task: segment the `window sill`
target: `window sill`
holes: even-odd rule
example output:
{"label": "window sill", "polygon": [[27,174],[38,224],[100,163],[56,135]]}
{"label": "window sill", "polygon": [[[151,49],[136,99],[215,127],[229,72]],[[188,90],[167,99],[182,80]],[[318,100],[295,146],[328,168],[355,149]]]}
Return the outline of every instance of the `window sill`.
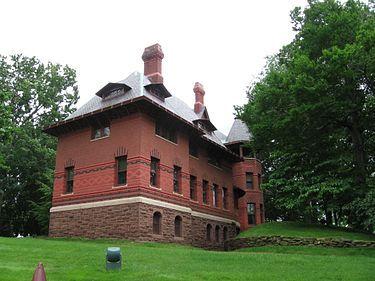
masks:
{"label": "window sill", "polygon": [[222,168],[210,163],[208,163],[208,165],[213,167],[217,169],[222,171],[223,169]]}
{"label": "window sill", "polygon": [[178,144],[173,142],[173,141],[167,139],[162,137],[163,136],[160,136],[156,134],[154,135],[159,138],[172,144],[177,146]]}
{"label": "window sill", "polygon": [[161,190],[161,187],[150,185],[149,186],[149,187],[154,189]]}
{"label": "window sill", "polygon": [[178,192],[173,192],[174,195],[183,196],[183,194]]}
{"label": "window sill", "polygon": [[124,185],[118,185],[112,186],[112,189],[116,189],[125,188],[129,185],[126,184]]}
{"label": "window sill", "polygon": [[174,236],[174,240],[181,241],[185,240],[184,239],[184,237],[182,237]]}
{"label": "window sill", "polygon": [[74,193],[72,192],[68,193],[63,193],[59,195],[61,196],[67,196],[74,195]]}
{"label": "window sill", "polygon": [[198,200],[192,199],[190,197],[190,201],[195,203],[199,203],[199,201]]}
{"label": "window sill", "polygon": [[189,154],[189,157],[194,159],[199,160],[199,157],[198,156],[194,156]]}
{"label": "window sill", "polygon": [[109,136],[104,136],[102,137],[96,138],[89,140],[92,142],[104,139],[111,137]]}

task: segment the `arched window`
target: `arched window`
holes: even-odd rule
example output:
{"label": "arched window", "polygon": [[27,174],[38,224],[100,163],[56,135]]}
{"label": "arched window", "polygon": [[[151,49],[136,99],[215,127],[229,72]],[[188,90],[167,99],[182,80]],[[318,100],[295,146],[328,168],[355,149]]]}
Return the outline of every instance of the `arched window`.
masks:
{"label": "arched window", "polygon": [[162,217],[160,212],[155,212],[153,215],[153,234],[161,234],[161,221]]}
{"label": "arched window", "polygon": [[220,241],[220,227],[217,225],[215,228],[215,241],[218,242]]}
{"label": "arched window", "polygon": [[228,238],[228,231],[227,227],[224,227],[223,232],[223,238],[225,242]]}
{"label": "arched window", "polygon": [[212,227],[209,223],[207,226],[206,233],[206,239],[207,241],[211,241],[211,237]]}
{"label": "arched window", "polygon": [[176,216],[175,219],[175,236],[177,237],[181,237],[182,235],[182,218],[180,216]]}

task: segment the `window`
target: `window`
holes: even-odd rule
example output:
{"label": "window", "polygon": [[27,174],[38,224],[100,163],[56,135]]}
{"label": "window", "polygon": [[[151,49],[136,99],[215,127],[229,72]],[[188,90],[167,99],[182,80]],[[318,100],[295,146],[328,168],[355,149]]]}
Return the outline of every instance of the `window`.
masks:
{"label": "window", "polygon": [[223,239],[225,242],[228,238],[228,229],[229,228],[225,227],[223,229]]}
{"label": "window", "polygon": [[227,203],[227,195],[228,197],[227,189],[228,188],[224,187],[222,189],[222,196],[223,208],[226,209],[228,208]]}
{"label": "window", "polygon": [[156,122],[156,124],[155,131],[156,135],[160,136],[172,142],[177,143],[177,134],[176,130],[170,127],[170,125],[164,124],[162,124],[158,122]]}
{"label": "window", "polygon": [[208,163],[215,166],[220,168],[221,166],[221,160],[219,156],[218,155],[211,152],[209,152],[208,155]]}
{"label": "window", "polygon": [[151,157],[150,170],[150,185],[153,186],[157,187],[158,186],[159,170],[159,159],[158,159]]}
{"label": "window", "polygon": [[190,140],[189,141],[189,155],[196,157],[198,157],[198,148],[197,144]]}
{"label": "window", "polygon": [[182,218],[180,216],[176,216],[175,219],[175,236],[178,237],[182,237]]}
{"label": "window", "polygon": [[260,189],[262,181],[262,177],[261,174],[258,174],[258,188]]}
{"label": "window", "polygon": [[161,213],[159,212],[155,212],[153,215],[153,234],[161,234]]}
{"label": "window", "polygon": [[65,177],[66,181],[65,186],[66,193],[71,193],[73,192],[74,174],[74,167],[69,167],[65,168]]}
{"label": "window", "polygon": [[260,204],[260,209],[261,223],[264,223],[264,213],[263,204]]}
{"label": "window", "polygon": [[92,132],[91,139],[96,139],[108,136],[110,135],[110,127],[109,123],[104,123],[106,124],[103,124],[96,126],[92,128]]}
{"label": "window", "polygon": [[212,233],[211,235],[212,230],[212,226],[209,224],[208,223],[206,230],[206,239],[207,241],[211,241],[211,237]]}
{"label": "window", "polygon": [[220,227],[217,225],[215,228],[215,241],[218,242],[220,241]]}
{"label": "window", "polygon": [[202,184],[202,188],[203,202],[204,204],[208,204],[208,182],[205,180],[203,180]]}
{"label": "window", "polygon": [[181,168],[177,166],[174,166],[173,175],[173,188],[174,192],[179,193],[181,193]]}
{"label": "window", "polygon": [[126,185],[127,181],[127,157],[125,156],[121,157],[116,158],[117,174],[117,185]]}
{"label": "window", "polygon": [[197,183],[197,179],[196,177],[191,175],[190,178],[190,199],[195,200],[196,200],[196,191]]}
{"label": "window", "polygon": [[249,189],[253,189],[253,173],[251,172],[247,172],[246,175],[246,187]]}
{"label": "window", "polygon": [[218,185],[214,184],[213,185],[212,193],[213,195],[213,205],[214,207],[218,207]]}
{"label": "window", "polygon": [[237,209],[239,208],[239,198],[238,191],[237,193],[234,189],[233,196],[233,200],[234,208]]}
{"label": "window", "polygon": [[255,203],[248,203],[247,206],[248,220],[248,224],[254,225],[256,224],[255,209]]}

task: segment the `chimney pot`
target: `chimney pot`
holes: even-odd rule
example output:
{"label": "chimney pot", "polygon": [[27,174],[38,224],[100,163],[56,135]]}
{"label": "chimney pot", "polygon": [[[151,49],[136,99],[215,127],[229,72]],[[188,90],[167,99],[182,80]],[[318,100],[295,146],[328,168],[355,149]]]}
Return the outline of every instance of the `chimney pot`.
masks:
{"label": "chimney pot", "polygon": [[160,45],[159,44],[155,44],[146,48],[145,49],[142,58],[144,62],[144,75],[148,77],[152,83],[163,83],[162,68],[162,60],[164,57],[164,55]]}

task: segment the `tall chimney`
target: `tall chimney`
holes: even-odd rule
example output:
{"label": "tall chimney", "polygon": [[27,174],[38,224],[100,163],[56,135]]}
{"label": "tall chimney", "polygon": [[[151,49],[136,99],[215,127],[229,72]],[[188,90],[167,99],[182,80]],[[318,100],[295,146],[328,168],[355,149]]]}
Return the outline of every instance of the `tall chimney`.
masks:
{"label": "tall chimney", "polygon": [[163,83],[162,68],[162,60],[164,57],[161,47],[159,44],[155,44],[146,48],[145,49],[142,58],[144,62],[144,75],[148,77],[152,83]]}
{"label": "tall chimney", "polygon": [[205,92],[202,84],[198,82],[196,82],[194,86],[193,90],[195,94],[195,97],[194,112],[197,113],[197,114],[201,112],[204,107],[204,98]]}

